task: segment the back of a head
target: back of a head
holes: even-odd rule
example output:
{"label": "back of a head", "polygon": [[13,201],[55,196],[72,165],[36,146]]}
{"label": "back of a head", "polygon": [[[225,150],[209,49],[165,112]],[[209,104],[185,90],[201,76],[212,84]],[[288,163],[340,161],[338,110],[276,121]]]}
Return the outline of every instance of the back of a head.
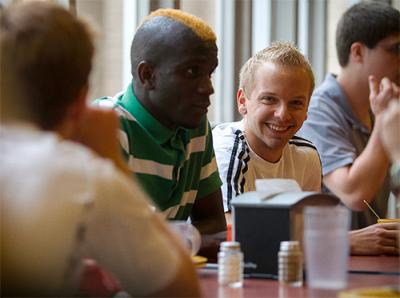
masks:
{"label": "back of a head", "polygon": [[[216,38],[215,34],[209,25],[199,18],[193,15],[177,9],[159,9],[146,16],[138,28],[133,39],[131,49],[131,57],[132,73],[134,80],[136,77],[135,69],[139,63],[144,60],[154,63],[158,63],[159,59],[163,59],[167,53],[166,49],[183,35],[189,32],[204,42],[215,42]],[[177,24],[184,25],[177,28]]]}
{"label": "back of a head", "polygon": [[258,52],[245,63],[240,70],[239,81],[239,88],[243,89],[246,96],[249,96],[254,86],[256,72],[259,66],[266,62],[272,62],[284,66],[304,69],[309,77],[311,85],[310,95],[314,88],[314,75],[310,64],[303,54],[297,49],[295,45],[289,42],[273,42],[270,46]]}
{"label": "back of a head", "polygon": [[32,121],[43,129],[52,129],[64,119],[66,110],[77,97],[82,88],[86,85],[91,68],[91,60],[94,50],[92,40],[87,26],[62,7],[49,2],[39,1],[33,1],[7,6],[0,12],[0,31],[1,69],[1,96],[5,108],[2,112],[7,119],[14,120]]}
{"label": "back of a head", "polygon": [[390,5],[379,2],[361,2],[350,7],[343,15],[339,21],[336,31],[336,47],[339,64],[343,67],[347,66],[351,45],[356,42],[362,43],[371,49],[381,40],[389,36],[400,32],[400,11],[390,6]]}

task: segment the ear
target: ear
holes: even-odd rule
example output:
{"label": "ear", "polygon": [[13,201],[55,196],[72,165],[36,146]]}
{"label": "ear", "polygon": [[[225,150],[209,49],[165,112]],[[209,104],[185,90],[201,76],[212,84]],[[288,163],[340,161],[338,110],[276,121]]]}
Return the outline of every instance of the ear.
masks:
{"label": "ear", "polygon": [[363,44],[359,42],[356,42],[351,45],[350,50],[349,57],[349,61],[351,61],[355,63],[361,63],[363,62],[366,51],[366,46]]}
{"label": "ear", "polygon": [[142,61],[138,64],[137,69],[138,77],[141,83],[144,87],[146,89],[150,90],[154,89],[155,81],[155,77],[154,68],[149,62],[145,61]]}
{"label": "ear", "polygon": [[244,91],[241,87],[237,92],[237,98],[236,96],[237,101],[238,111],[242,116],[245,116],[247,113],[247,109],[246,102],[247,104],[247,99],[245,96]]}

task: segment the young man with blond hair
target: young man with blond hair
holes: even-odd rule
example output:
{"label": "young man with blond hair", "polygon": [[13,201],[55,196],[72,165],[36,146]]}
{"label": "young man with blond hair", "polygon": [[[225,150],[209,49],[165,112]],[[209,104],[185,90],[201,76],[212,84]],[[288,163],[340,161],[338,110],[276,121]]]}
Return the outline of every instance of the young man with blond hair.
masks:
{"label": "young man with blond hair", "polygon": [[312,143],[295,135],[307,117],[307,109],[310,97],[314,87],[314,78],[310,65],[303,55],[291,43],[277,42],[259,52],[245,63],[240,72],[240,81],[237,96],[238,111],[243,117],[242,121],[220,124],[213,131],[216,156],[223,183],[224,210],[228,213],[231,209],[230,202],[232,198],[245,192],[255,190],[255,179],[262,178],[283,178],[294,179],[304,191],[319,191],[321,186],[321,167],[317,151]]}

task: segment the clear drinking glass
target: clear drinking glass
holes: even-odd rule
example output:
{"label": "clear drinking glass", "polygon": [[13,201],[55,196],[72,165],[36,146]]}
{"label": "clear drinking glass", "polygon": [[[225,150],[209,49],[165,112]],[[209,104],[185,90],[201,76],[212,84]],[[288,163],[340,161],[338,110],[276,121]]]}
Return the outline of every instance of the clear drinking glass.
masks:
{"label": "clear drinking glass", "polygon": [[171,220],[170,225],[172,229],[178,236],[181,240],[183,244],[187,249],[189,253],[193,256],[199,251],[201,244],[201,236],[199,232],[196,227],[194,227],[191,223],[184,221],[172,221]]}
{"label": "clear drinking glass", "polygon": [[348,235],[350,224],[350,212],[346,207],[340,206],[331,207],[325,206],[304,207],[304,239],[307,283],[310,288],[341,289],[345,287],[347,283],[347,270],[349,250]]}

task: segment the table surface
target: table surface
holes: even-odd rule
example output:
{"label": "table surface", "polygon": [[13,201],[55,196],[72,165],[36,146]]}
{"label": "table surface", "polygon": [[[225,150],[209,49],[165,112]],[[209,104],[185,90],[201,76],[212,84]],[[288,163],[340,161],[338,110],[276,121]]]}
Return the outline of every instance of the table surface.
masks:
{"label": "table surface", "polygon": [[348,283],[346,289],[338,290],[332,290],[314,289],[308,288],[306,284],[301,287],[293,287],[286,285],[281,285],[277,280],[261,279],[244,279],[244,284],[242,288],[219,287],[217,279],[217,269],[199,269],[200,281],[203,297],[237,298],[248,297],[337,297],[340,291],[360,288],[386,286],[395,286],[400,284],[400,258],[395,256],[352,256],[349,260],[349,272],[356,272],[348,274]]}

